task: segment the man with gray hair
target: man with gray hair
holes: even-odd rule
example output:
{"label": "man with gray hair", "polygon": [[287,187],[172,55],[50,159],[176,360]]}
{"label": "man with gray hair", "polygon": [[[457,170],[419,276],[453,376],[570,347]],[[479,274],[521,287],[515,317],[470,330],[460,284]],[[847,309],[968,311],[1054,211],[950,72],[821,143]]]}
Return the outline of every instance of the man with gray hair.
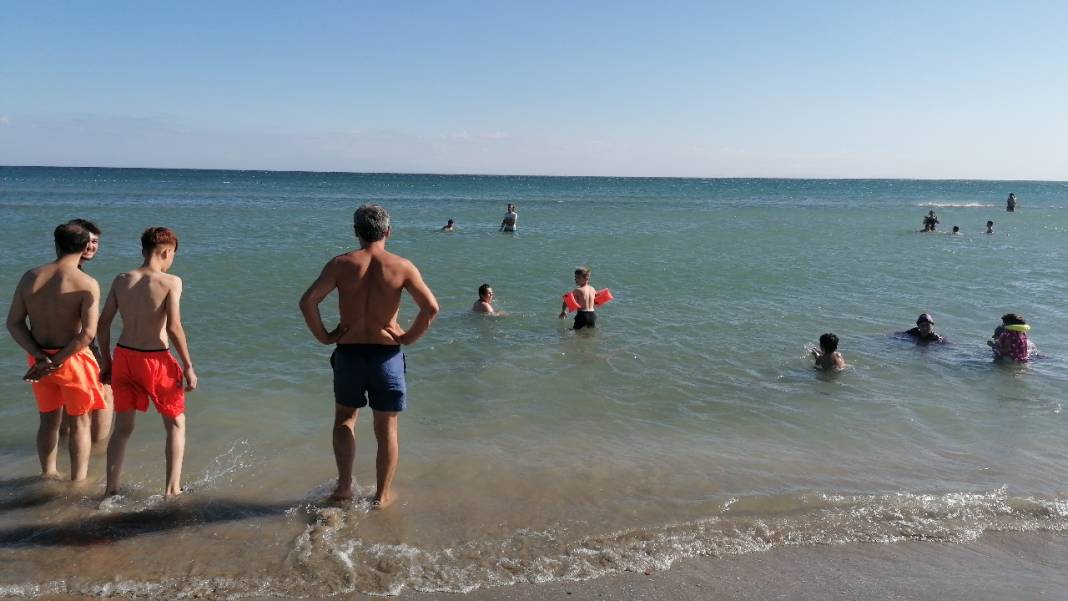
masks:
{"label": "man with gray hair", "polygon": [[[360,248],[330,260],[302,297],[299,306],[309,329],[320,343],[337,345],[330,361],[334,372],[335,415],[333,433],[333,446],[338,472],[338,481],[331,500],[351,499],[353,495],[353,468],[356,446],[354,429],[359,408],[369,404],[373,412],[374,430],[377,443],[376,473],[377,487],[372,506],[379,508],[389,505],[396,498],[391,488],[398,461],[397,416],[406,406],[405,357],[399,346],[413,344],[427,331],[438,310],[437,301],[417,269],[410,261],[386,251],[385,244],[391,233],[390,218],[385,209],[377,205],[363,205],[354,214],[354,227]],[[338,292],[340,323],[333,331],[326,331],[319,309],[321,303],[335,288]],[[406,332],[397,322],[402,291],[407,291],[419,308],[418,315]]]}

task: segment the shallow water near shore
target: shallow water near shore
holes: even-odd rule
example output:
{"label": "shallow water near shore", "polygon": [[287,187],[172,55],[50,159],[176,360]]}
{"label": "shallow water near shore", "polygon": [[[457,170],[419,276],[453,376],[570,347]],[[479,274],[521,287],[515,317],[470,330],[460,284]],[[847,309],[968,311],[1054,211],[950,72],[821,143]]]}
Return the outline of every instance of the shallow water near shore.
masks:
{"label": "shallow water near shore", "polygon": [[[99,257],[86,268],[106,289],[113,275],[139,263],[138,235],[149,224],[173,227],[182,240],[173,271],[185,281],[183,315],[202,388],[189,396],[184,497],[163,502],[163,430],[155,413],[140,416],[128,450],[125,494],[102,505],[104,456],[95,454],[86,486],[37,481],[33,438],[38,418],[29,388],[19,381],[26,359],[9,337],[0,348],[0,595],[33,597],[50,594],[178,597],[189,594],[323,596],[352,592],[462,591],[516,583],[590,578],[627,569],[660,569],[685,556],[757,553],[787,545],[920,541],[966,542],[988,533],[1068,530],[1068,423],[1064,412],[1068,345],[1068,184],[1058,182],[721,180],[429,176],[0,167],[0,283],[5,311],[20,273],[52,258],[51,229],[73,216],[93,219],[104,229]],[[382,202],[394,218],[390,249],[415,261],[443,308],[427,337],[406,349],[410,400],[402,419],[398,503],[386,511],[371,511],[366,502],[324,504],[335,474],[330,446],[332,403],[328,349],[308,335],[295,303],[327,259],[352,247],[351,212],[364,201]],[[592,285],[611,288],[617,300],[601,308],[596,332],[575,334],[555,314],[577,264],[593,267]],[[1041,356],[1026,366],[993,364],[985,344],[1003,312],[1025,315]],[[814,371],[803,349],[826,331],[838,333],[850,369],[833,375]],[[921,348],[890,336],[929,311],[950,345]],[[373,438],[368,414],[360,416],[357,476],[361,495],[373,493]],[[503,318],[470,315],[479,283],[492,283]],[[916,233],[929,207],[964,236]],[[519,204],[519,233],[496,232],[508,202]],[[1021,200],[1017,213],[1002,208],[1010,190]],[[337,314],[331,298],[322,307],[329,324]],[[995,235],[982,234],[986,220],[995,220]],[[437,231],[451,217],[459,231]],[[416,312],[406,300],[402,323]]]}

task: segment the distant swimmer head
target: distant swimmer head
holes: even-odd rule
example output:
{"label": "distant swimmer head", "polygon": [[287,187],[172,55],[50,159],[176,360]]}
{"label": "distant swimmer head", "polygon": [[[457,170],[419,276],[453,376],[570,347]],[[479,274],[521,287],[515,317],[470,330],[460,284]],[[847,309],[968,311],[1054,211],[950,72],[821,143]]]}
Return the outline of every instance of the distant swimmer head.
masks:
{"label": "distant swimmer head", "polygon": [[986,226],[989,228],[993,226],[994,224],[995,223],[991,220],[989,220],[986,222]]}
{"label": "distant swimmer head", "polygon": [[917,319],[915,323],[918,326],[925,324],[934,325],[935,322],[932,315],[928,313],[922,313]]}
{"label": "distant swimmer head", "polygon": [[1027,325],[1025,319],[1017,314],[1013,313],[1009,313],[1002,316],[1001,318],[1003,325]]}
{"label": "distant swimmer head", "polygon": [[76,253],[82,254],[90,242],[90,232],[84,227],[80,225],[71,223],[66,223],[56,227],[54,231],[54,241],[57,256],[61,257]]}
{"label": "distant swimmer head", "polygon": [[960,226],[953,226],[952,229],[952,233],[956,234],[959,233],[960,228],[958,227]]}
{"label": "distant swimmer head", "polygon": [[825,333],[819,337],[819,343],[821,350],[825,353],[832,353],[836,351],[838,347],[839,341],[838,337],[832,333]]}
{"label": "distant swimmer head", "polygon": [[485,283],[478,288],[478,295],[481,300],[488,302],[491,297],[493,297],[494,293],[490,285]]}
{"label": "distant swimmer head", "polygon": [[362,241],[366,243],[376,242],[388,237],[391,231],[390,216],[383,206],[371,204],[364,204],[354,212],[354,227],[357,237]]}

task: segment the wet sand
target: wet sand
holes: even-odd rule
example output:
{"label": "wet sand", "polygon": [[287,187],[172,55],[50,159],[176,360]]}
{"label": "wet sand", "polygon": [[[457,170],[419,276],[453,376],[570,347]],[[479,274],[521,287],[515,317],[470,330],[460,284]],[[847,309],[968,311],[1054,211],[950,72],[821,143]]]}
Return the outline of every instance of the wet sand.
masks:
{"label": "wet sand", "polygon": [[1045,599],[1068,600],[1068,535],[1050,533],[1028,534],[993,534],[967,544],[916,542],[883,545],[869,544],[785,548],[727,558],[695,558],[676,562],[670,570],[648,573],[626,573],[583,582],[533,584],[477,590],[464,595],[403,592],[397,599],[412,601],[486,601],[490,600],[531,601],[546,599],[637,599],[650,601],[723,599],[742,600],[824,600],[828,599],[938,601],[956,600],[991,601]]}

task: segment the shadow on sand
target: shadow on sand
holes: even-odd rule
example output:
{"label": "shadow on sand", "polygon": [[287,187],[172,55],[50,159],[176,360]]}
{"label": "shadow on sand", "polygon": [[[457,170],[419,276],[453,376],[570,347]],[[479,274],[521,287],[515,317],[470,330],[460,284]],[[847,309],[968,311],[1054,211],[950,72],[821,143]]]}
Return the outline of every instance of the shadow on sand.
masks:
{"label": "shadow on sand", "polygon": [[0,530],[0,547],[37,546],[84,546],[108,543],[142,535],[214,523],[229,522],[280,515],[299,504],[295,502],[283,504],[260,504],[216,499],[196,500],[179,499],[159,507],[131,513],[106,514],[72,520],[56,524],[33,524]]}

